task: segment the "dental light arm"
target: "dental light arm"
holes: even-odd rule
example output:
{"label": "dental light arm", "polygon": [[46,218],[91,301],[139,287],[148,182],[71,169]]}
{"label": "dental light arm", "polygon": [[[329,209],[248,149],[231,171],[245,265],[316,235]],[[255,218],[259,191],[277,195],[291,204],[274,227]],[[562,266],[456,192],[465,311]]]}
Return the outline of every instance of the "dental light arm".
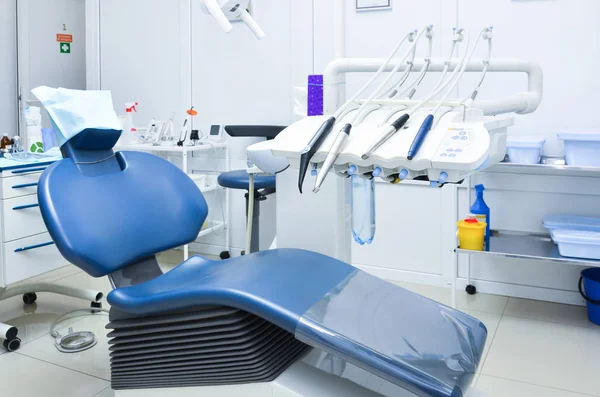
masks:
{"label": "dental light arm", "polygon": [[249,4],[249,0],[200,0],[200,5],[205,13],[213,16],[219,25],[226,34],[233,30],[233,26],[230,21],[239,19],[243,21],[259,40],[265,37],[265,33],[248,12],[247,9]]}

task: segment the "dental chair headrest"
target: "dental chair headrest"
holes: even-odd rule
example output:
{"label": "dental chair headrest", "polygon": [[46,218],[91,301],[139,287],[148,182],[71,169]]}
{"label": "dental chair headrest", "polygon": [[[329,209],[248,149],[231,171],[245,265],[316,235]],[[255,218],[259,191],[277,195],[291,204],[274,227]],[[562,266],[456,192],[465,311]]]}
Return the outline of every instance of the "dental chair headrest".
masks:
{"label": "dental chair headrest", "polygon": [[121,135],[122,131],[112,130],[87,129],[70,139],[65,145],[70,145],[72,149],[81,150],[111,150],[116,144]]}
{"label": "dental chair headrest", "polygon": [[[68,140],[61,148],[62,155],[66,159],[71,159],[83,174],[90,176],[98,175],[103,173],[118,172],[122,170],[122,165],[115,156],[113,149],[120,137],[122,131],[118,130],[94,129],[87,129]],[[97,164],[102,164],[102,167],[92,166]]]}

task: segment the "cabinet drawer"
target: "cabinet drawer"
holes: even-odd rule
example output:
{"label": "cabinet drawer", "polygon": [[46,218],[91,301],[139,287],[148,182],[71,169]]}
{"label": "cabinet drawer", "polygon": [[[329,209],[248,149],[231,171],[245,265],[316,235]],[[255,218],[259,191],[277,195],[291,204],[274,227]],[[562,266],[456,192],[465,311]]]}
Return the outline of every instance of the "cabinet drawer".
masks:
{"label": "cabinet drawer", "polygon": [[37,194],[37,186],[41,173],[36,171],[35,173],[21,174],[0,179],[1,183],[1,199],[7,199],[29,195]]}
{"label": "cabinet drawer", "polygon": [[3,206],[3,222],[2,222],[4,241],[7,242],[27,237],[46,232],[47,230],[42,218],[38,203],[37,195],[31,195],[5,200],[2,202]]}
{"label": "cabinet drawer", "polygon": [[6,266],[5,272],[6,278],[5,283],[9,285],[54,270],[67,265],[66,261],[59,252],[48,233],[43,234],[6,243],[5,242],[3,247],[5,252]]}

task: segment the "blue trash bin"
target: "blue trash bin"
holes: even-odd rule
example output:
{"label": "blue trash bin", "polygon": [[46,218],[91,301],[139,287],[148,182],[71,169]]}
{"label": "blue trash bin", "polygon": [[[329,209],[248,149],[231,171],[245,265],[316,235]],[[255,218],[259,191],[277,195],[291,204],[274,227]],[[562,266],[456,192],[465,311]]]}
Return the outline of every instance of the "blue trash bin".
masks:
{"label": "blue trash bin", "polygon": [[588,315],[590,321],[597,325],[600,325],[600,268],[592,268],[582,271],[579,283],[579,290],[584,299],[587,301]]}

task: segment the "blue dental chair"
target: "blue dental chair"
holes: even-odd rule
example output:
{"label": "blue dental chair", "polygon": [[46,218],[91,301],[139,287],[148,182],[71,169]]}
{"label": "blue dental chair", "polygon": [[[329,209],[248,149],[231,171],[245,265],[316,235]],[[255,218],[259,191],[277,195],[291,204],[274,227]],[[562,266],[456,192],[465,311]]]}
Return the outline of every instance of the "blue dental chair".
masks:
{"label": "blue dental chair", "polygon": [[121,131],[88,129],[75,136],[61,148],[65,159],[48,167],[41,178],[38,189],[40,208],[50,234],[64,258],[94,277],[108,276],[115,288],[107,297],[111,307],[109,328],[112,389],[129,390],[230,385],[273,381],[312,349],[320,349],[420,396],[461,397],[471,383],[481,358],[487,334],[485,327],[476,319],[388,283],[337,260],[313,252],[291,249],[265,251],[223,261],[212,261],[196,255],[164,275],[154,255],[194,240],[200,231],[208,212],[205,200],[192,180],[169,162],[145,153],[112,151]]}
{"label": "blue dental chair", "polygon": [[[273,175],[257,175],[255,178],[254,192],[252,192],[252,198],[254,201],[254,207],[252,223],[251,236],[250,253],[254,253],[259,251],[260,216],[260,208],[261,202],[266,201],[268,197],[276,192],[276,177]],[[233,138],[238,137],[255,137],[273,139],[282,131],[287,127],[280,126],[262,126],[225,126],[225,130],[229,136]],[[218,184],[225,188],[237,190],[245,190],[246,208],[246,213],[248,212],[250,196],[250,186],[249,175],[246,170],[235,170],[223,173],[218,178]],[[221,254],[221,259],[228,259],[230,256],[227,251]]]}

